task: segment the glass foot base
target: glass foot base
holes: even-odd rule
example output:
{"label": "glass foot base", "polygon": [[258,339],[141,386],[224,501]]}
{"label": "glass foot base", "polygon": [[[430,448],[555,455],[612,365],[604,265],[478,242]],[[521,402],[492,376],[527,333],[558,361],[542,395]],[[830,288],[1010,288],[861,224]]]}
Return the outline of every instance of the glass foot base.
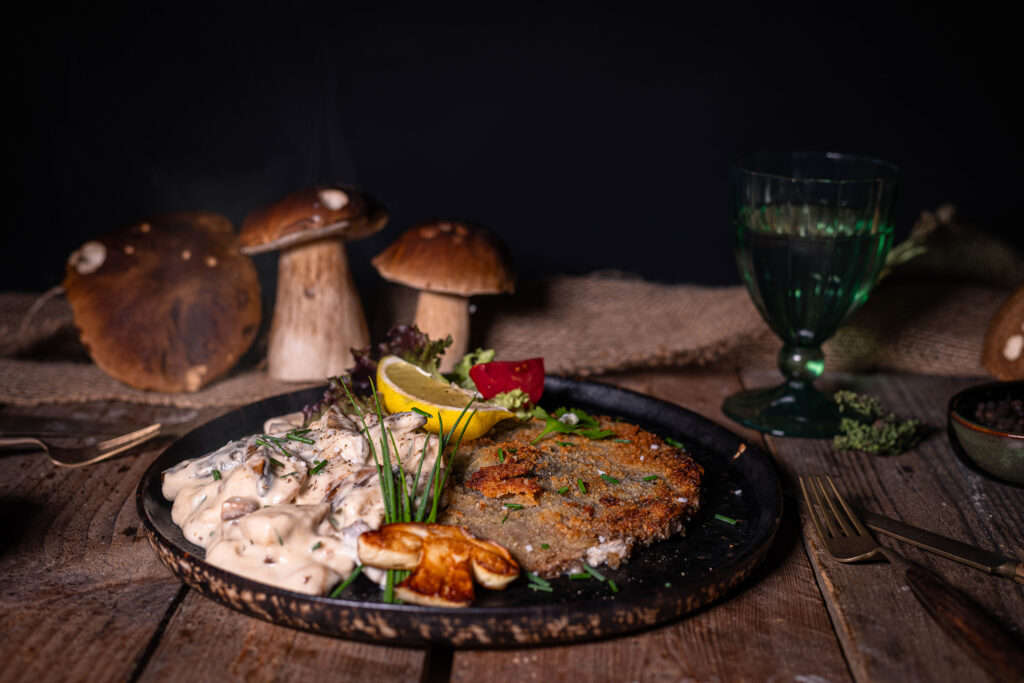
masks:
{"label": "glass foot base", "polygon": [[779,436],[810,438],[830,438],[839,433],[840,417],[835,403],[808,383],[788,382],[776,387],[738,393],[727,398],[723,405],[723,411],[730,418],[748,427]]}

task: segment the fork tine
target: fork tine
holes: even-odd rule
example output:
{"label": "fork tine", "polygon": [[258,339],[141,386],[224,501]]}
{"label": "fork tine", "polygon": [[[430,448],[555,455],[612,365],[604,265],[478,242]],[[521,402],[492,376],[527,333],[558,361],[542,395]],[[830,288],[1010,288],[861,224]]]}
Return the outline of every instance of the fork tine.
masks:
{"label": "fork tine", "polygon": [[816,482],[822,493],[824,498],[827,502],[829,508],[832,512],[843,534],[848,536],[851,535],[851,530],[844,520],[845,515],[840,513],[839,509],[837,508],[833,499],[823,484],[821,477],[816,477]]}
{"label": "fork tine", "polygon": [[799,477],[799,481],[812,523],[819,537],[824,540],[828,538],[823,529],[807,489],[804,477]]}
{"label": "fork tine", "polygon": [[162,427],[161,423],[155,423],[141,429],[116,437],[98,443],[96,447],[101,451],[116,448],[127,443],[134,443],[140,440],[145,439],[159,432]]}
{"label": "fork tine", "polygon": [[831,478],[827,474],[825,478],[831,487],[836,499],[845,511],[848,519],[852,524],[858,535],[864,535],[868,533],[865,527],[862,525],[857,516],[850,508],[843,497],[839,492]]}
{"label": "fork tine", "polygon": [[814,500],[818,505],[818,517],[823,521],[828,530],[828,536],[832,537],[836,537],[840,535],[838,524],[838,519],[836,524],[833,523],[833,516],[828,514],[828,508],[821,499],[821,495],[814,483],[814,479],[809,479],[809,483],[811,487],[811,495],[814,496]]}

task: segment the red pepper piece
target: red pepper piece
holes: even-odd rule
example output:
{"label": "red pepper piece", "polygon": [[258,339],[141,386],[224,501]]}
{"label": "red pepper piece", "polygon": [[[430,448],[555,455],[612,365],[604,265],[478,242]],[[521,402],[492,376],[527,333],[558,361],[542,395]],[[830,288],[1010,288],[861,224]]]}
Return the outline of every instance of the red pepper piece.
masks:
{"label": "red pepper piece", "polygon": [[528,394],[532,403],[536,404],[542,396],[545,376],[543,357],[516,361],[497,361],[474,365],[469,372],[470,377],[486,401],[498,394],[507,392],[518,388]]}

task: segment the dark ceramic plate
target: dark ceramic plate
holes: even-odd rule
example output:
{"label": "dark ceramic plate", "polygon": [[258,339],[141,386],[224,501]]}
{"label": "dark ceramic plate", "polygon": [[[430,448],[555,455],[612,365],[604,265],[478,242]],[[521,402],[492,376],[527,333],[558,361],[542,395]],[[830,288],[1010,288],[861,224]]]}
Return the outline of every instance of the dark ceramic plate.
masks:
{"label": "dark ceramic plate", "polygon": [[[747,577],[767,552],[779,523],[782,507],[781,487],[774,467],[762,451],[748,445],[740,455],[741,438],[695,413],[660,400],[605,385],[548,376],[542,403],[550,410],[564,405],[623,418],[661,435],[681,441],[704,469],[701,512],[690,522],[686,537],[675,537],[640,550],[618,570],[600,569],[620,587],[616,594],[598,580],[553,579],[553,593],[531,591],[522,577],[501,593],[479,588],[473,607],[457,609],[385,604],[378,587],[361,576],[346,590],[344,599],[313,597],[261,584],[211,566],[203,560],[204,550],[186,541],[170,516],[171,504],[161,496],[161,472],[179,461],[204,454],[235,438],[260,431],[265,418],[297,410],[322,396],[322,389],[313,389],[268,399],[239,409],[198,428],[175,442],[151,465],[138,486],[137,507],[147,536],[163,563],[188,586],[233,609],[272,622],[317,633],[376,642],[413,645],[440,644],[455,646],[517,646],[579,641],[627,633],[673,620],[721,597]],[[715,514],[737,520],[734,525],[717,518]]]}

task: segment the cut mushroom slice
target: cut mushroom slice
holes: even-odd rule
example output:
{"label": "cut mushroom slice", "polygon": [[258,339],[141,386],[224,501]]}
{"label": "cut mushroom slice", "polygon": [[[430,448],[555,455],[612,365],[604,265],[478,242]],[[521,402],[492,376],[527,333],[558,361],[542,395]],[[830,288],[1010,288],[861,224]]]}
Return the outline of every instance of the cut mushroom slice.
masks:
{"label": "cut mushroom slice", "polygon": [[395,587],[396,596],[405,602],[427,606],[460,607],[470,606],[475,596],[473,580],[492,590],[502,590],[519,575],[519,567],[505,547],[473,537],[464,527],[419,523],[395,523],[362,534],[358,541],[358,553],[361,564],[382,569],[412,570],[412,574]]}
{"label": "cut mushroom slice", "polygon": [[469,296],[473,295],[511,293],[514,289],[514,277],[510,261],[504,248],[493,234],[481,227],[465,222],[439,221],[417,225],[407,231],[394,243],[374,258],[372,263],[384,279],[419,290],[419,295],[414,324],[432,339],[442,339],[451,334],[453,343],[442,359],[440,370],[448,373],[468,350],[470,333]]}
{"label": "cut mushroom slice", "polygon": [[317,381],[342,373],[351,362],[351,349],[369,345],[368,328],[346,254],[345,243],[368,236],[382,229],[388,219],[385,210],[368,196],[339,185],[325,185],[300,190],[271,205],[253,212],[243,222],[239,238],[241,252],[249,255],[280,249],[276,302],[268,342],[268,374],[283,381]]}

